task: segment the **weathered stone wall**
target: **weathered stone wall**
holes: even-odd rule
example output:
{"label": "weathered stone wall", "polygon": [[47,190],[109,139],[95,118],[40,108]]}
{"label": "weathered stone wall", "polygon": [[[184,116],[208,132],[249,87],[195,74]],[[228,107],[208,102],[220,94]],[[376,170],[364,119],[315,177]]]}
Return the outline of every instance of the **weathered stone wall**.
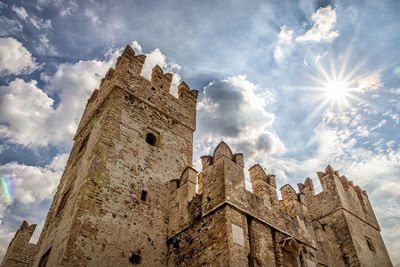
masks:
{"label": "weathered stone wall", "polygon": [[[152,82],[140,76],[141,65],[144,61],[143,57],[135,55],[129,46],[119,60],[115,70],[110,70],[103,81],[99,90],[94,92],[89,101],[75,138],[76,142],[72,150],[68,163],[39,242],[40,249],[35,264],[39,262],[42,255],[51,247],[51,251],[48,261],[48,265],[83,266],[123,266],[129,264],[141,264],[147,266],[162,266],[166,265],[167,249],[168,202],[169,192],[168,181],[181,175],[182,171],[192,163],[192,138],[195,127],[195,108],[197,92],[191,91],[184,82],[178,88],[179,98],[172,96],[169,91],[172,75],[164,74],[158,66],[153,69]],[[60,205],[66,190],[69,197],[63,209],[64,216],[53,216]],[[148,134],[155,140],[149,140]]]}

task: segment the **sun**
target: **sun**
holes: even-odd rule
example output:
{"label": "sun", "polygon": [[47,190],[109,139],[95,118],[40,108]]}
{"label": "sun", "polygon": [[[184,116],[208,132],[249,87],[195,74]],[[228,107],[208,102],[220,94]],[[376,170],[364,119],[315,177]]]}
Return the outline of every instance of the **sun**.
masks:
{"label": "sun", "polygon": [[328,82],[324,88],[325,93],[324,91],[326,97],[333,101],[337,102],[341,102],[345,101],[348,96],[350,89],[349,85],[344,81],[340,80],[333,80],[329,82]]}
{"label": "sun", "polygon": [[314,93],[309,102],[315,107],[311,113],[307,117],[310,119],[319,114],[325,109],[329,109],[331,111],[335,111],[340,113],[351,107],[354,102],[365,102],[365,100],[361,98],[357,86],[357,82],[358,80],[355,74],[361,66],[361,64],[346,72],[347,58],[342,63],[338,72],[333,61],[330,62],[330,70],[326,69],[319,61],[316,65],[317,72],[313,76],[308,73],[304,73],[315,85],[302,87],[301,90],[312,91]]}

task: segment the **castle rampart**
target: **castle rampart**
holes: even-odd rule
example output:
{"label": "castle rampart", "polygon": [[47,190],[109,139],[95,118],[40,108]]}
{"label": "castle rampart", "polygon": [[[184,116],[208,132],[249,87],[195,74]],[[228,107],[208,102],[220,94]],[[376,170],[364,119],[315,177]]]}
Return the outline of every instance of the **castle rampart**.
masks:
{"label": "castle rampart", "polygon": [[196,104],[198,92],[183,82],[179,85],[177,98],[169,93],[173,75],[164,72],[160,66],[153,67],[150,81],[141,76],[145,55],[135,55],[133,48],[127,46],[117,62],[115,69],[110,69],[90,98],[74,138],[74,144],[37,245],[28,243],[36,226],[24,222],[11,242],[2,266],[162,266],[339,266],[392,266],[380,233],[380,229],[366,192],[329,166],[322,172],[317,173],[323,190],[317,195],[310,177],[298,185],[299,193],[290,184],[280,187],[282,199],[278,199],[275,175],[266,173],[258,163],[249,169],[253,192],[245,189],[244,156],[240,153],[234,154],[226,143],[222,142],[216,147],[213,154],[201,157],[203,170],[199,173],[192,168],[193,134],[196,127]]}

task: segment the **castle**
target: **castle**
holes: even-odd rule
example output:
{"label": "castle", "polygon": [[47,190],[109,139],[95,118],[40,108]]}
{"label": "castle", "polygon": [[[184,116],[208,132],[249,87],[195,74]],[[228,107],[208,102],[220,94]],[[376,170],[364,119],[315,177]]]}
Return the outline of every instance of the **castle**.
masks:
{"label": "castle", "polygon": [[381,266],[392,266],[380,233],[380,229],[366,192],[328,166],[324,172],[317,172],[323,191],[316,194],[310,177],[298,185],[298,193],[288,184],[281,188],[282,201],[277,198],[275,175],[266,174],[260,165],[255,165],[249,169],[253,192],[245,190],[243,154],[234,154],[224,142],[219,144],[212,155],[202,157],[202,170],[199,174],[192,167],[193,135],[196,125],[196,111],[197,91],[191,90],[183,81],[178,87],[178,98],[169,93],[172,77],[170,73],[165,74],[158,65],[152,69],[151,82],[140,75],[145,56],[136,54],[128,45],[117,62],[115,69],[110,69],[90,98],[74,138],[75,142],[37,244],[28,243],[36,226],[24,221],[10,244],[1,266],[185,266]]}

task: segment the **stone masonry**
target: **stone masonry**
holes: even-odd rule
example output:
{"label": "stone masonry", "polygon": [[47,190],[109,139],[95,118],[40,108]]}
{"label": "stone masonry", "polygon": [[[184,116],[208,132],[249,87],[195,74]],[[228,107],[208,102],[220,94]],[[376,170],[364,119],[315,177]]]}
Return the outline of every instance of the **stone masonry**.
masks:
{"label": "stone masonry", "polygon": [[277,198],[275,175],[265,173],[258,163],[249,169],[253,192],[245,190],[243,154],[234,154],[223,141],[217,146],[212,156],[203,156],[201,174],[192,168],[193,136],[196,125],[196,111],[197,91],[191,90],[183,81],[178,87],[178,98],[170,94],[172,75],[155,66],[150,81],[140,75],[145,59],[144,55],[136,55],[128,45],[117,62],[115,70],[110,69],[90,98],[76,133],[73,147],[38,242],[35,246],[29,242],[36,225],[30,226],[24,221],[10,244],[1,266],[192,266],[363,266],[392,266],[380,233],[380,229],[366,192],[329,166],[318,175],[323,191],[315,195],[312,179],[308,178],[298,185],[298,194],[289,184],[280,188],[282,200]]}

